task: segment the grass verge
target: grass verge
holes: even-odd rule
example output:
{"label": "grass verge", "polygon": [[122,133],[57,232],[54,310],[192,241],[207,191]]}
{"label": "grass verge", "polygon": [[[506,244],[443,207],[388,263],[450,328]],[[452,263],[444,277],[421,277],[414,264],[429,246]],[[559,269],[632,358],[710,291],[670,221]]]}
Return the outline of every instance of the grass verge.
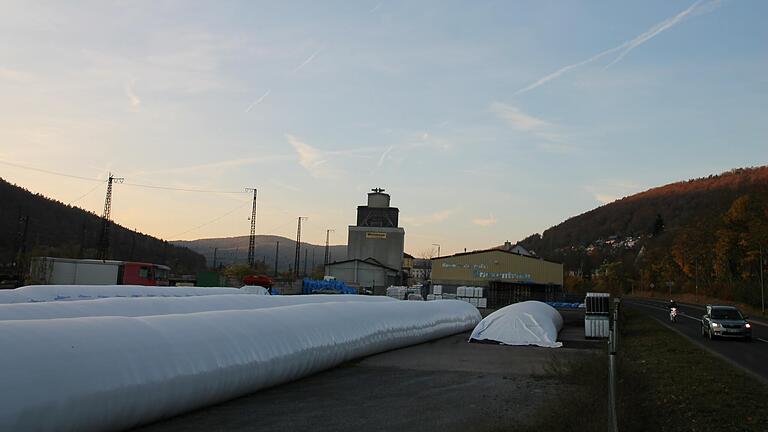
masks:
{"label": "grass verge", "polygon": [[636,311],[624,309],[622,314],[621,343],[619,350],[619,379],[617,384],[619,428],[620,432],[643,431],[768,431],[768,387],[747,373],[709,353],[691,341],[651,318]]}
{"label": "grass verge", "polygon": [[545,380],[553,380],[562,384],[562,389],[554,399],[536,413],[527,426],[514,428],[510,430],[537,432],[545,431],[550,432],[567,432],[598,431],[607,430],[607,411],[608,361],[607,350],[601,350],[597,353],[589,354],[577,359],[560,360],[556,357],[547,365],[545,374],[537,378]]}

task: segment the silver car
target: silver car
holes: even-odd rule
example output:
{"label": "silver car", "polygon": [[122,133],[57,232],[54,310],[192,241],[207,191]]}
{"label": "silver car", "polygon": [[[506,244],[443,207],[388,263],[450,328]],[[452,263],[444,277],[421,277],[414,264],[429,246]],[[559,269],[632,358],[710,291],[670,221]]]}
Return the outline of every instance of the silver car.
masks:
{"label": "silver car", "polygon": [[716,337],[735,337],[750,340],[752,335],[752,326],[735,306],[706,305],[706,312],[701,321],[701,334],[712,339]]}

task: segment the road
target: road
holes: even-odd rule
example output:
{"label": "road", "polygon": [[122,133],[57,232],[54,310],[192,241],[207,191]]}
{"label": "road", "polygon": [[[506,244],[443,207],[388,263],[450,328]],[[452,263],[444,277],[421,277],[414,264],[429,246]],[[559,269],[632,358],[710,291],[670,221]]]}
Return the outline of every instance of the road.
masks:
{"label": "road", "polygon": [[660,320],[663,324],[673,328],[708,350],[745,369],[755,374],[768,383],[768,323],[752,321],[753,327],[753,342],[746,342],[739,339],[722,339],[710,340],[701,336],[701,317],[705,312],[704,306],[679,304],[680,313],[678,323],[670,323],[667,301],[634,298],[630,299],[624,298],[621,303],[626,307],[630,307]]}

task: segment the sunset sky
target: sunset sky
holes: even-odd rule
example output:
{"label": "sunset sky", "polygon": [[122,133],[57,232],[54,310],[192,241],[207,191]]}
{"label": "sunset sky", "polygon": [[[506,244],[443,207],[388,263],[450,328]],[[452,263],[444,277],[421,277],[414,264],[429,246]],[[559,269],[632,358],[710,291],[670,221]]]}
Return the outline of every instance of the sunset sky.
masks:
{"label": "sunset sky", "polygon": [[[390,192],[406,232],[406,251],[417,255],[439,242],[443,254],[515,241],[614,199],[670,182],[768,163],[768,2],[759,0],[689,1],[305,1],[263,2],[241,1],[3,1],[0,17],[0,177],[30,190],[101,214],[108,171],[127,180],[114,189],[113,218],[124,226],[167,239],[190,239],[249,234],[250,194],[238,193],[247,187],[259,188],[258,233],[295,237],[297,216],[307,216],[304,240],[324,243],[326,227],[336,229],[331,242],[346,243],[346,229],[371,188],[380,186]],[[196,192],[138,187],[142,185],[222,192]]]}

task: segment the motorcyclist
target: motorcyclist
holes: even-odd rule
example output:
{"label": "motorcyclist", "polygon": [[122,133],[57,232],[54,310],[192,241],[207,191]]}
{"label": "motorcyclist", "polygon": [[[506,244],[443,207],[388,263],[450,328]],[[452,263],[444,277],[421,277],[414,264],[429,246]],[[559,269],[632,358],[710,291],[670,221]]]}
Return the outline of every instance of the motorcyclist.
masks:
{"label": "motorcyclist", "polygon": [[677,303],[673,300],[670,300],[668,308],[670,309],[670,312],[673,308],[677,309],[678,307]]}

